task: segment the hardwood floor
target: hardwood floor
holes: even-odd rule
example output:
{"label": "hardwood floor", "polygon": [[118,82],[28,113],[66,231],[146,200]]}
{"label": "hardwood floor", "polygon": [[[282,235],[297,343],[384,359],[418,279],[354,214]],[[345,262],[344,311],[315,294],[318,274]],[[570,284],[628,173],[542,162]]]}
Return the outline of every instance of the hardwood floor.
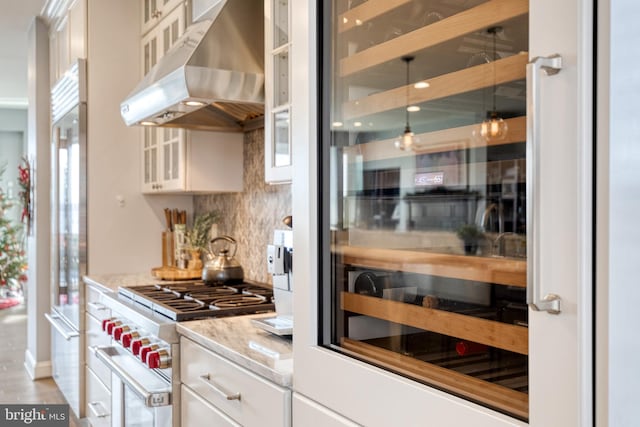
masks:
{"label": "hardwood floor", "polygon": [[[46,404],[67,403],[53,380],[49,378],[32,381],[26,371],[24,364],[27,341],[27,318],[25,304],[0,310],[0,402],[7,404],[19,404],[23,403]],[[71,414],[70,427],[78,427],[82,425]]]}

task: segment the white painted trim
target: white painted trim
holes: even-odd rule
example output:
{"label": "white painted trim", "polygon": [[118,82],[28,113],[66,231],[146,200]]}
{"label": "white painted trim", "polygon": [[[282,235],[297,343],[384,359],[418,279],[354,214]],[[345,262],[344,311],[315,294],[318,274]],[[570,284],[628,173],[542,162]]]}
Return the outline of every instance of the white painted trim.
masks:
{"label": "white painted trim", "polygon": [[28,348],[25,352],[25,359],[24,366],[29,376],[32,380],[35,380],[52,377],[52,366],[51,361],[45,361],[37,362],[29,350]]}
{"label": "white painted trim", "polygon": [[26,109],[28,106],[28,98],[18,98],[0,97],[0,108],[15,109]]}

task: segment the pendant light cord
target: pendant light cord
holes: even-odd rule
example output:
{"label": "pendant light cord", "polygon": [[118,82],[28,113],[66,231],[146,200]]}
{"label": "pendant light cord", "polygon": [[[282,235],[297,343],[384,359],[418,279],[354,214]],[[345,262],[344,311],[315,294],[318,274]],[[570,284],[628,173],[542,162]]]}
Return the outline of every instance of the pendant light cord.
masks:
{"label": "pendant light cord", "polygon": [[494,27],[490,27],[487,31],[493,36],[493,53],[492,57],[493,67],[493,84],[492,103],[493,105],[492,114],[496,114],[497,110],[496,109],[496,94],[497,78],[496,65],[495,63],[497,59],[497,54],[496,41],[497,33],[503,29],[499,26]]}
{"label": "pendant light cord", "polygon": [[493,111],[495,114],[496,110],[496,65],[495,63],[497,58],[496,57],[496,38],[497,28],[494,28],[493,31]]}
{"label": "pendant light cord", "polygon": [[406,123],[405,132],[410,132],[409,111],[408,109],[409,105],[410,87],[409,89],[410,75],[410,70],[409,72],[410,62],[415,58],[412,56],[405,56],[401,58],[406,62],[406,104],[405,108],[406,118]]}

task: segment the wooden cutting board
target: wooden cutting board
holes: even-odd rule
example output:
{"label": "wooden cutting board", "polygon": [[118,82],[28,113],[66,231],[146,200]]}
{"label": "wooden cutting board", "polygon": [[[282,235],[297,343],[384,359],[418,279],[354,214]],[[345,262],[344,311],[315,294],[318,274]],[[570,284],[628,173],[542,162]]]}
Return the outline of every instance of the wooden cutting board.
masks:
{"label": "wooden cutting board", "polygon": [[151,275],[157,278],[165,280],[187,280],[200,279],[202,276],[202,269],[180,269],[176,267],[156,267],[151,269]]}

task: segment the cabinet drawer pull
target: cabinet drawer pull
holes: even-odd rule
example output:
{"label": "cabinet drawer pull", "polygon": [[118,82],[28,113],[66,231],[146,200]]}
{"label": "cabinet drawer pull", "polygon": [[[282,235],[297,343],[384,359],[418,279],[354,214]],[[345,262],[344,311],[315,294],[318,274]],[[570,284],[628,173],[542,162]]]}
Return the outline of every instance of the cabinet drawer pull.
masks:
{"label": "cabinet drawer pull", "polygon": [[199,377],[201,381],[202,381],[217,393],[223,397],[227,400],[241,400],[241,397],[240,393],[231,394],[224,390],[218,385],[212,382],[210,374],[204,374]]}
{"label": "cabinet drawer pull", "polygon": [[109,308],[104,305],[100,303],[96,302],[87,302],[87,306],[91,308],[99,311],[103,310],[107,310]]}
{"label": "cabinet drawer pull", "polygon": [[96,402],[92,402],[88,403],[88,406],[93,415],[97,418],[104,418],[110,415],[107,411],[102,403],[98,401],[94,401]]}

